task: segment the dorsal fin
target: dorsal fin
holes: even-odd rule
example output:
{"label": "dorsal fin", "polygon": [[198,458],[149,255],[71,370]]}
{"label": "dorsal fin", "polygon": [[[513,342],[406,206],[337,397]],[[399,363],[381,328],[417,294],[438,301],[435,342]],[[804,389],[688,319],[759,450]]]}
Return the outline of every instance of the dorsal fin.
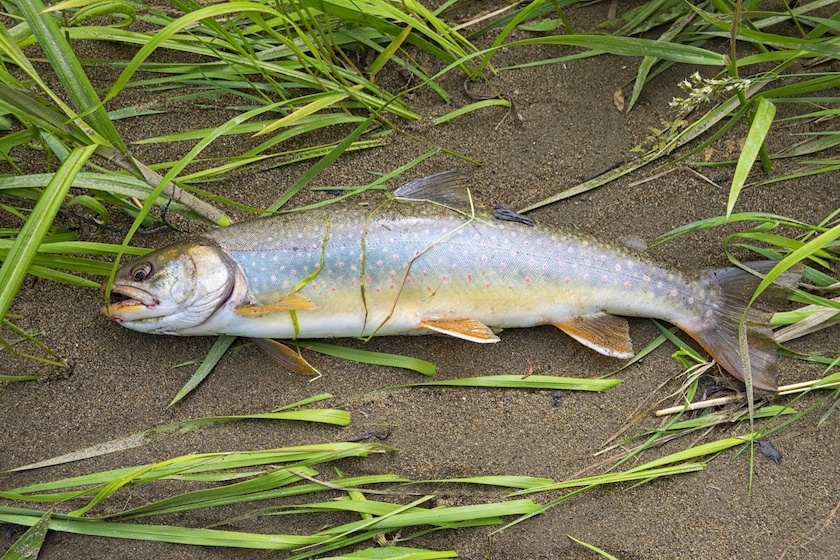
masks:
{"label": "dorsal fin", "polygon": [[469,211],[471,207],[469,195],[467,191],[466,177],[463,172],[451,170],[438,173],[409,182],[395,189],[391,194],[395,197],[416,200],[425,200],[460,210]]}

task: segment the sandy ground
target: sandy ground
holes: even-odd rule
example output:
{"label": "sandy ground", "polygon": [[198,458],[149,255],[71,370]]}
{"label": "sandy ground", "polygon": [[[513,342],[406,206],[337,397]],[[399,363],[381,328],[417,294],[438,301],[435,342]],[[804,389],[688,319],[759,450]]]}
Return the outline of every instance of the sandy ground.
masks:
{"label": "sandy ground", "polygon": [[[346,428],[286,423],[242,422],[161,438],[144,447],[91,460],[28,473],[0,475],[0,489],[112,468],[147,463],[193,452],[258,449],[341,440],[393,425],[387,444],[401,452],[340,462],[346,476],[391,472],[414,480],[502,474],[567,479],[601,459],[593,456],[643,402],[650,404],[675,389],[680,368],[665,346],[618,375],[625,382],[604,394],[484,389],[427,388],[371,393],[379,388],[425,380],[420,374],[306,354],[325,375],[315,381],[281,371],[254,348],[223,358],[210,378],[175,408],[166,405],[195,370],[172,366],[204,355],[214,340],[150,336],[122,329],[99,315],[99,292],[28,279],[13,306],[21,326],[43,330],[40,338],[73,365],[68,371],[49,368],[3,354],[3,374],[47,374],[41,381],[0,385],[0,470],[37,461],[176,421],[215,415],[257,413],[325,391],[336,396],[329,404],[352,412],[353,422]],[[750,493],[748,456],[725,452],[702,472],[659,480],[633,490],[621,485],[590,491],[497,535],[488,543],[489,528],[436,532],[407,545],[457,551],[462,558],[591,558],[595,555],[569,542],[567,533],[623,558],[776,558],[791,544],[787,559],[840,557],[840,530],[836,517],[821,525],[840,502],[840,441],[837,415],[818,427],[819,410],[772,437],[784,459],[779,465],[758,455]],[[524,119],[520,123],[500,108],[481,111],[435,128],[429,119],[452,110],[426,89],[411,98],[425,120],[401,125],[419,139],[452,149],[483,163],[479,168],[440,153],[411,171],[407,179],[450,168],[468,171],[476,197],[517,209],[544,198],[631,157],[630,150],[675,113],[666,105],[693,68],[672,69],[655,79],[629,117],[615,110],[612,93],[634,76],[633,62],[609,56],[502,73],[492,83],[512,98]],[[683,169],[640,185],[630,184],[653,173],[647,168],[611,185],[533,212],[533,219],[606,237],[635,236],[649,241],[673,227],[724,213],[728,188],[709,184]],[[526,374],[529,362],[539,374],[596,377],[618,368],[621,362],[593,353],[551,327],[504,331],[500,344],[480,345],[439,337],[398,337],[339,343],[426,358],[438,365],[440,379],[493,374]],[[45,559],[79,558],[80,553],[101,558],[266,558],[265,552],[112,540],[51,532],[40,556]],[[835,174],[745,190],[737,210],[772,212],[815,223],[837,208],[840,192]],[[430,145],[393,133],[384,148],[347,155],[316,179],[317,185],[360,184],[370,181],[369,172],[387,172],[428,150]],[[208,188],[254,206],[266,205],[307,168],[299,165],[238,175]],[[212,127],[230,116],[222,111],[174,104],[169,113],[116,123],[128,142],[205,123]],[[648,251],[667,265],[684,268],[726,265],[720,241],[731,230],[696,233]],[[317,525],[284,517],[241,522],[227,528],[259,532],[295,533],[316,530]],[[439,505],[499,500],[505,493],[453,485],[438,500]],[[573,53],[563,46],[502,51],[494,61],[498,66]],[[190,148],[185,145],[136,146],[136,156],[148,163],[176,159]],[[780,381],[789,383],[818,377],[821,367],[787,359],[781,362]],[[191,512],[167,521],[199,528],[248,510]],[[839,331],[835,328],[790,344],[796,350],[836,351]],[[740,126],[715,145],[717,159],[733,159],[746,128]],[[639,349],[659,333],[650,321],[632,319],[630,334]],[[606,3],[574,14],[575,24],[584,28],[605,17]],[[451,73],[443,81],[457,107],[470,102],[460,89],[461,77]],[[245,138],[230,138],[211,146],[209,156],[241,151]],[[0,526],[0,549],[6,549],[24,530],[18,526]],[[79,239],[117,241],[118,237],[82,224]],[[116,99],[114,107],[155,98],[151,92],[132,91]],[[153,490],[124,496],[126,507],[163,496]],[[160,247],[183,236],[172,232],[135,242]],[[790,144],[793,138],[776,127],[769,141],[773,150]],[[690,445],[682,440],[648,452],[645,461]],[[712,432],[701,443],[745,431],[744,427]],[[295,204],[325,199],[324,193],[301,193]],[[648,414],[636,430],[658,426],[658,421]],[[92,76],[107,83],[112,71],[100,68]],[[394,74],[384,85],[398,90],[399,78]],[[778,163],[775,174],[790,170],[789,164]],[[816,399],[806,399],[796,405],[803,410]]]}

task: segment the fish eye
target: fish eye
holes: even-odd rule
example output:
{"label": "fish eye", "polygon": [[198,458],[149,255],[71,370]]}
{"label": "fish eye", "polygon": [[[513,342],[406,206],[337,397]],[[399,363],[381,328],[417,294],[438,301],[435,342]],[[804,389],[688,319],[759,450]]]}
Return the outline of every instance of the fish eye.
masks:
{"label": "fish eye", "polygon": [[151,263],[146,261],[137,264],[131,268],[128,275],[132,280],[137,281],[143,281],[151,275],[153,271],[153,267]]}

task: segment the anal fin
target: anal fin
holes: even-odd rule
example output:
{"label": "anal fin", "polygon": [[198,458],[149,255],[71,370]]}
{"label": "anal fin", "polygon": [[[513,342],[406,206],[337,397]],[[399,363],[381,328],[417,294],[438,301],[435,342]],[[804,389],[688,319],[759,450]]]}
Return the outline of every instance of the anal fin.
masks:
{"label": "anal fin", "polygon": [[574,318],[566,321],[552,323],[558,328],[576,340],[588,347],[602,354],[615,358],[628,359],[634,356],[632,344],[629,334],[629,326],[626,319],[602,312],[591,315]]}
{"label": "anal fin", "polygon": [[295,296],[283,299],[271,304],[262,306],[250,305],[241,306],[236,309],[236,312],[241,315],[260,317],[268,313],[282,311],[300,311],[316,309],[317,307],[304,297]]}
{"label": "anal fin", "polygon": [[296,352],[287,346],[272,339],[258,338],[251,338],[257,347],[287,370],[302,375],[317,375],[320,373],[312,367],[309,363]]}
{"label": "anal fin", "polygon": [[419,326],[433,331],[474,342],[483,343],[492,343],[500,340],[490,328],[479,321],[471,319],[428,319],[420,322]]}

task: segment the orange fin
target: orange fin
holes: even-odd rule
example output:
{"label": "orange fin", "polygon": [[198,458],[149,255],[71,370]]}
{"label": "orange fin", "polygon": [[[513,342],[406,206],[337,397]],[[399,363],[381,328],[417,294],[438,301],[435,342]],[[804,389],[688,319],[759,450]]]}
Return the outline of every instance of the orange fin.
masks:
{"label": "orange fin", "polygon": [[574,318],[568,321],[552,323],[558,328],[581,343],[594,350],[608,356],[624,359],[632,358],[634,354],[631,340],[629,336],[629,326],[626,319],[605,313],[599,313],[592,315]]}
{"label": "orange fin", "polygon": [[295,296],[281,300],[269,305],[263,306],[243,306],[236,309],[236,312],[241,315],[254,316],[262,316],[268,313],[280,311],[299,311],[316,309],[316,306],[304,297]]}
{"label": "orange fin", "polygon": [[432,319],[419,322],[419,326],[434,331],[470,341],[481,343],[492,343],[500,340],[489,327],[476,320],[470,319]]}
{"label": "orange fin", "polygon": [[320,373],[313,368],[310,364],[297,353],[287,346],[272,339],[259,338],[253,338],[252,340],[258,348],[286,369],[294,373],[305,375],[317,375]]}

